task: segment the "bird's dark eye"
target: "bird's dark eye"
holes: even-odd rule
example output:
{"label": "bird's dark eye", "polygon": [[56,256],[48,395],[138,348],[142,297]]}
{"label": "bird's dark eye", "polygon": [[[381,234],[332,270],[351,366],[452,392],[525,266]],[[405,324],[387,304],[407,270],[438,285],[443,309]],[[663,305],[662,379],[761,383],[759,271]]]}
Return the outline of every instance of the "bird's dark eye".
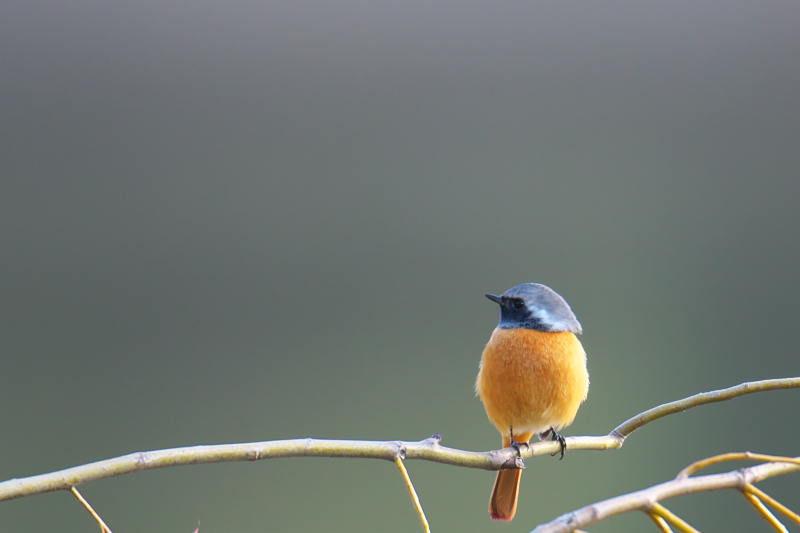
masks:
{"label": "bird's dark eye", "polygon": [[514,300],[513,305],[514,308],[518,310],[524,307],[525,305],[523,301],[521,300]]}

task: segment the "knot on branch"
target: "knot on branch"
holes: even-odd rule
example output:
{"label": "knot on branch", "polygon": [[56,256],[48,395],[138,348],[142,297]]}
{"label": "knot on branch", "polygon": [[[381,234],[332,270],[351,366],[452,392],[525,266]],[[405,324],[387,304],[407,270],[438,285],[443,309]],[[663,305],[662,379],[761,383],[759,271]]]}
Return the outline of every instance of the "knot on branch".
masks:
{"label": "knot on branch", "polygon": [[520,457],[515,456],[508,459],[500,465],[500,470],[515,469],[522,470],[520,469],[525,469],[525,465],[523,459]]}
{"label": "knot on branch", "polygon": [[442,438],[442,434],[440,433],[435,433],[430,437],[420,442],[425,442],[433,444],[439,444]]}
{"label": "knot on branch", "polygon": [[432,436],[422,440],[418,443],[429,449],[434,450],[439,449],[439,444],[443,436],[439,433],[432,434]]}
{"label": "knot on branch", "polygon": [[247,460],[252,461],[258,461],[261,457],[261,451],[258,447],[254,447],[247,450],[246,455]]}
{"label": "knot on branch", "polygon": [[624,443],[626,436],[621,433],[616,429],[609,433],[609,436],[620,441],[620,443]]}
{"label": "knot on branch", "polygon": [[395,459],[399,458],[399,459],[403,460],[407,457],[406,456],[407,449],[405,445],[402,441],[396,441],[396,444]]}
{"label": "knot on branch", "polygon": [[149,461],[148,460],[147,455],[143,452],[137,452],[135,462],[137,467],[142,468],[146,466]]}

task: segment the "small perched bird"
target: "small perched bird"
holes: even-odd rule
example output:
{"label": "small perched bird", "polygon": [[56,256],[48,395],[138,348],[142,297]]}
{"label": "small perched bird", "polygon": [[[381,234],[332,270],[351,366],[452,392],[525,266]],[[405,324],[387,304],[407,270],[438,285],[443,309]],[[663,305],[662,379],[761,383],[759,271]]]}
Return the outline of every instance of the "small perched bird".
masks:
{"label": "small perched bird", "polygon": [[[487,298],[500,305],[500,320],[482,354],[476,385],[476,392],[483,402],[488,418],[501,434],[503,447],[527,445],[534,433],[544,440],[550,435],[561,444],[562,458],[565,448],[564,438],[556,432],[573,422],[580,404],[586,399],[589,383],[585,352],[575,334],[582,333],[581,326],[568,304],[561,296],[545,285],[534,283],[526,283],[512,287],[500,296],[486,294]],[[511,521],[516,511],[521,469],[498,471],[489,502],[489,513],[493,520]]]}

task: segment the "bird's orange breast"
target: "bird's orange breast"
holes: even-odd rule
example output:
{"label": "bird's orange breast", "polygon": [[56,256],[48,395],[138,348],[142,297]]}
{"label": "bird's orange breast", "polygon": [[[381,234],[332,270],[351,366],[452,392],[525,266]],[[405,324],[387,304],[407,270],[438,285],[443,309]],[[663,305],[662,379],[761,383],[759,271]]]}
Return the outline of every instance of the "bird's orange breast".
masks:
{"label": "bird's orange breast", "polygon": [[567,426],[573,421],[579,406],[586,398],[589,382],[586,366],[586,356],[581,344],[572,332],[544,332],[527,329],[498,329],[494,331],[482,355],[480,369],[476,384],[476,391],[483,401],[488,417],[501,434],[507,434],[512,426],[515,435],[519,433],[541,433],[552,427],[557,429]]}

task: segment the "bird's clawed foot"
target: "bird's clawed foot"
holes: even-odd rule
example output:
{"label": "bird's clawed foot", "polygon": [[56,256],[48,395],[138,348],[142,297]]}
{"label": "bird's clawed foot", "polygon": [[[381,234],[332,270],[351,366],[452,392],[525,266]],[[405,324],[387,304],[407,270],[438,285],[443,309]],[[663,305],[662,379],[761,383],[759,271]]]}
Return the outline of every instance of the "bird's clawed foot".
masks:
{"label": "bird's clawed foot", "polygon": [[515,449],[521,458],[521,447],[526,447],[524,448],[529,449],[529,442],[515,442],[513,435],[513,428],[510,428],[510,442],[509,446]]}
{"label": "bird's clawed foot", "polygon": [[[566,449],[566,442],[565,437],[559,434],[555,429],[556,428],[551,427],[550,430],[543,432],[539,434],[539,438],[543,441],[547,439],[551,436],[553,440],[558,442],[560,446],[560,457],[559,460],[563,459]],[[550,456],[554,456],[559,453],[559,452],[555,452]]]}

